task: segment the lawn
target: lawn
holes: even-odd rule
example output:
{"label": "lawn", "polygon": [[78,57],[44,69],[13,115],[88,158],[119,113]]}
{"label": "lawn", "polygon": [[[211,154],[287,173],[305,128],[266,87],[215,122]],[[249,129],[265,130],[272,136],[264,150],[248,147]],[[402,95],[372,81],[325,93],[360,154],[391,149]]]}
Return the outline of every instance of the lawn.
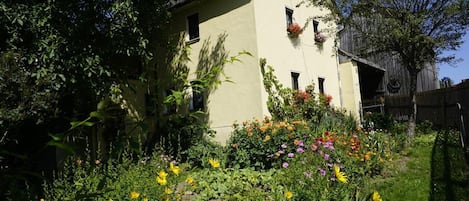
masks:
{"label": "lawn", "polygon": [[469,165],[460,146],[457,133],[444,131],[420,136],[415,139],[411,146],[404,150],[399,157],[394,160],[387,163],[381,175],[366,181],[366,189],[379,191],[384,200],[430,200],[434,201],[449,200],[459,201],[466,200],[469,194]]}

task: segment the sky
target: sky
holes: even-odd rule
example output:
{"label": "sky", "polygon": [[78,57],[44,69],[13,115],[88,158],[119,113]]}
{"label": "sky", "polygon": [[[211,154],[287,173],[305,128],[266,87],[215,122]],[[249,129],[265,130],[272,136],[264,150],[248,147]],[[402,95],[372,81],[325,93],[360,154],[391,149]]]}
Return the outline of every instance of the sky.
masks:
{"label": "sky", "polygon": [[448,77],[456,84],[460,83],[462,79],[469,79],[469,30],[466,35],[464,37],[464,42],[461,46],[457,51],[444,52],[443,55],[448,55],[453,54],[455,55],[457,59],[462,59],[462,61],[457,63],[453,66],[450,65],[445,63],[438,63],[436,67],[440,70],[439,71],[438,75],[440,80],[444,77]]}

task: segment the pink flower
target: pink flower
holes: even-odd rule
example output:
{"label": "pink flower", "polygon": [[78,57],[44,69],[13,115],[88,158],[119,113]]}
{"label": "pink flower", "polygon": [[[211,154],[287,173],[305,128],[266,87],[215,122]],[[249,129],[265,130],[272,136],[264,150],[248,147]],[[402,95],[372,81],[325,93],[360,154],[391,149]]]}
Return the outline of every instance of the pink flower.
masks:
{"label": "pink flower", "polygon": [[286,162],[282,163],[282,165],[283,168],[288,168],[289,166],[290,165]]}
{"label": "pink flower", "polygon": [[325,160],[329,160],[330,156],[329,154],[325,154],[324,157]]}
{"label": "pink flower", "polygon": [[325,176],[326,175],[326,171],[324,169],[320,168],[318,168],[319,171],[322,176]]}
{"label": "pink flower", "polygon": [[288,157],[293,158],[294,157],[294,153],[288,153],[287,155]]}
{"label": "pink flower", "polygon": [[299,153],[303,153],[304,151],[304,149],[300,147],[295,150]]}

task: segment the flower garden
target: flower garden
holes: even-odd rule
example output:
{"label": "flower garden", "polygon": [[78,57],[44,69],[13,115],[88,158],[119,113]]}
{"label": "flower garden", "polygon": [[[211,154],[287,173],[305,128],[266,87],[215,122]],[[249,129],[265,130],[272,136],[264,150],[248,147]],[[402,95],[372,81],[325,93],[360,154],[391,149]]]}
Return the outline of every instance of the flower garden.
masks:
{"label": "flower garden", "polygon": [[208,151],[196,161],[196,156],[189,157],[184,161],[160,153],[148,158],[134,158],[126,154],[119,160],[110,160],[104,164],[75,159],[68,162],[64,173],[51,184],[45,186],[46,193],[45,200],[80,200],[88,198],[95,200],[353,200],[360,199],[381,200],[377,192],[361,189],[364,178],[379,174],[385,162],[391,160],[394,152],[400,148],[390,132],[357,129],[351,130],[336,129],[322,131],[301,120],[276,122],[267,117],[262,120],[255,119],[236,126],[232,137],[227,146],[212,145],[217,149]]}
{"label": "flower garden", "polygon": [[405,130],[402,126],[386,124],[388,129],[364,128],[360,127],[354,118],[330,105],[333,96],[313,93],[313,86],[307,87],[305,91],[297,91],[285,88],[278,82],[271,67],[265,65],[265,61],[261,61],[261,66],[264,77],[264,84],[269,95],[268,106],[272,116],[261,119],[253,119],[234,124],[231,137],[223,147],[206,136],[193,146],[179,152],[172,152],[163,148],[155,150],[151,155],[139,154],[130,151],[116,154],[119,155],[102,162],[98,160],[94,161],[85,156],[75,156],[68,159],[63,170],[59,172],[53,180],[45,183],[43,200],[140,200],[144,201],[153,200],[270,200],[274,201],[283,200],[382,200],[378,191],[364,188],[366,179],[379,175],[385,163],[392,160],[396,153],[400,151],[405,141]]}

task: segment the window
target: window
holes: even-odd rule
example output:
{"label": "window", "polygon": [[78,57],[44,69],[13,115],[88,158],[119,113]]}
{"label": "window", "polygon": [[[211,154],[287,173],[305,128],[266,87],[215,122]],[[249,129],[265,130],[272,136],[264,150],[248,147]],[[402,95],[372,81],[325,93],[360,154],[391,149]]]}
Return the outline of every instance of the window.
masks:
{"label": "window", "polygon": [[293,22],[293,11],[292,9],[286,8],[286,24],[288,28]]}
{"label": "window", "polygon": [[198,39],[200,35],[199,34],[199,18],[198,13],[196,13],[187,17],[187,24],[188,34],[189,40],[194,40]]}
{"label": "window", "polygon": [[203,89],[201,89],[199,83],[196,81],[191,81],[192,91],[192,95],[189,105],[190,103],[189,107],[190,111],[200,111],[204,110],[205,104],[204,96],[205,94]]}
{"label": "window", "polygon": [[298,79],[300,74],[295,72],[291,72],[292,85],[292,89],[297,90],[299,89],[299,83]]}
{"label": "window", "polygon": [[313,25],[314,33],[318,33],[319,32],[318,28],[319,22],[315,20],[313,20]]}
{"label": "window", "polygon": [[320,94],[324,94],[325,90],[324,91],[324,86],[325,78],[318,78],[318,82],[319,92]]}

